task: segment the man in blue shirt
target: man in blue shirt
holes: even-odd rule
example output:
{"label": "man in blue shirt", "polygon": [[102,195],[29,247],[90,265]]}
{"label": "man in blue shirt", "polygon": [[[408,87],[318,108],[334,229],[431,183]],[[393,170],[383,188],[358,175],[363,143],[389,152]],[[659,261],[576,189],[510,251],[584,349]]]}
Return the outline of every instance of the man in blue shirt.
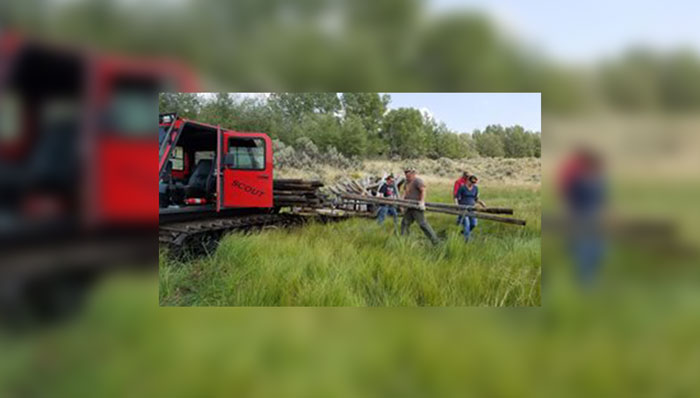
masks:
{"label": "man in blue shirt", "polygon": [[[464,206],[474,206],[478,204],[486,208],[486,205],[483,201],[479,199],[479,190],[477,185],[478,181],[478,177],[472,174],[468,179],[466,183],[459,188],[456,196],[457,204]],[[477,219],[474,217],[464,216],[462,219],[463,232],[466,243],[469,241],[470,233],[477,225]]]}

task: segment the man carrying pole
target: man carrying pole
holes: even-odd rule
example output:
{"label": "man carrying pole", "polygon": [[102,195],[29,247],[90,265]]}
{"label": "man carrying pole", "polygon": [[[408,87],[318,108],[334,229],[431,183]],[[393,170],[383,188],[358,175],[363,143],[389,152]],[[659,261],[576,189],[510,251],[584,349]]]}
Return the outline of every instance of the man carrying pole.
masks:
{"label": "man carrying pole", "polygon": [[419,201],[419,205],[418,209],[410,208],[406,208],[402,222],[401,229],[401,235],[408,235],[410,226],[414,221],[418,222],[421,229],[434,245],[439,243],[437,236],[425,218],[425,208],[426,186],[422,179],[417,178],[415,168],[408,168],[405,170],[406,184],[404,190],[403,199]]}

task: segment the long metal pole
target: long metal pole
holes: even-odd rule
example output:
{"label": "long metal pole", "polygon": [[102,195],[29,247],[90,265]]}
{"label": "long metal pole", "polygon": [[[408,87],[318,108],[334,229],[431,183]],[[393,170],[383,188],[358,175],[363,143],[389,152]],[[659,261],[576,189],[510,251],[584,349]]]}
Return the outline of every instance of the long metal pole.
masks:
{"label": "long metal pole", "polygon": [[[426,211],[456,215],[463,215],[475,218],[525,226],[527,221],[513,218],[496,216],[457,209],[444,208],[437,206],[429,206],[426,203]],[[342,198],[371,203],[391,205],[409,208],[412,209],[420,209],[418,202],[409,200],[395,199],[388,199],[361,195],[344,193],[339,194]]]}
{"label": "long metal pole", "polygon": [[430,202],[426,202],[426,206],[430,206],[470,211],[486,213],[501,214],[507,214],[511,215],[514,213],[512,208],[501,208],[493,207],[483,208],[472,206],[457,205],[442,203]]}

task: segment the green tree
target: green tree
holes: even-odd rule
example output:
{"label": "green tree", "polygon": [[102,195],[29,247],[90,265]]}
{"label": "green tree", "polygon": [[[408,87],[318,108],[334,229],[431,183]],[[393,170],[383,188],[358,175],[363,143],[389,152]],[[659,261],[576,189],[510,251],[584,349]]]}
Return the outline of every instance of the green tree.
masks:
{"label": "green tree", "polygon": [[235,99],[234,104],[230,111],[232,121],[230,127],[242,131],[263,132],[268,134],[273,138],[280,138],[287,142],[293,142],[287,139],[287,131],[282,127],[283,123],[281,115],[268,105],[265,100],[252,98],[239,98]]}
{"label": "green tree", "polygon": [[343,155],[350,156],[362,156],[366,154],[368,142],[368,135],[360,117],[354,115],[350,115],[345,118],[342,127],[342,141],[338,143],[337,148]]}
{"label": "green tree", "polygon": [[660,81],[661,99],[665,107],[674,111],[686,111],[696,109],[700,109],[700,59],[697,54],[686,50],[670,55],[663,63],[659,77]]}
{"label": "green tree", "polygon": [[270,96],[268,103],[279,111],[284,117],[290,121],[299,121],[306,115],[310,113],[316,113],[333,114],[341,110],[341,104],[337,94],[333,92],[329,93],[322,92],[320,93],[275,93]]}
{"label": "green tree", "polygon": [[496,27],[488,17],[480,14],[470,14],[458,13],[442,16],[437,23],[429,24],[419,36],[417,41],[421,62],[416,67],[420,74],[420,83],[434,91],[539,91],[530,84],[538,75],[533,59],[508,40]]}
{"label": "green tree", "polygon": [[219,125],[225,128],[234,128],[235,119],[233,116],[233,109],[235,105],[234,100],[230,94],[226,93],[216,93],[214,98],[204,102],[197,120],[214,125]]}
{"label": "green tree", "polygon": [[660,101],[659,96],[658,61],[655,55],[648,51],[642,50],[629,51],[622,59],[606,63],[602,66],[600,74],[604,93],[610,103],[615,106],[627,110],[633,110],[646,109],[658,106]]}
{"label": "green tree", "polygon": [[428,151],[427,136],[422,115],[419,110],[412,108],[401,108],[389,111],[384,118],[383,137],[389,145],[389,154],[394,155],[398,155],[404,158],[414,158],[424,156]]}
{"label": "green tree", "polygon": [[505,156],[505,153],[502,135],[502,128],[499,126],[488,126],[483,132],[475,131],[473,134],[473,138],[475,142],[477,150],[480,156],[489,157],[501,157]]}
{"label": "green tree", "polygon": [[426,119],[424,122],[429,139],[428,148],[426,155],[431,158],[436,159],[441,157],[445,157],[453,159],[457,159],[466,156],[466,149],[460,139],[458,134],[453,132],[442,122],[439,123],[432,119]]}
{"label": "green tree", "polygon": [[454,159],[459,159],[467,156],[466,148],[463,141],[462,141],[457,133],[450,132],[447,132],[440,134],[439,139],[440,147],[439,156]]}
{"label": "green tree", "polygon": [[367,147],[368,155],[376,155],[380,154],[385,150],[385,146],[381,139],[379,134],[381,129],[384,115],[390,102],[390,96],[386,94],[382,95],[375,93],[342,93],[341,100],[346,117],[357,116],[366,131]]}
{"label": "green tree", "polygon": [[471,134],[463,133],[458,134],[458,138],[460,142],[460,146],[462,154],[459,158],[473,158],[479,156],[476,146],[475,142]]}
{"label": "green tree", "polygon": [[426,132],[426,137],[427,141],[426,150],[425,156],[434,159],[441,157],[441,151],[443,146],[440,138],[441,138],[440,129],[445,125],[440,125],[433,119],[424,117],[423,120],[424,128]]}
{"label": "green tree", "polygon": [[536,133],[531,134],[531,143],[533,150],[533,156],[538,157],[536,158],[541,158],[541,133],[538,132]]}
{"label": "green tree", "polygon": [[340,122],[338,118],[332,115],[323,113],[309,113],[304,116],[300,122],[295,124],[291,129],[290,142],[295,142],[301,137],[307,137],[318,147],[323,150],[333,147],[339,148],[342,144],[342,135]]}
{"label": "green tree", "polygon": [[192,119],[197,119],[199,115],[202,105],[202,101],[199,95],[194,93],[161,93],[159,96],[159,113],[173,112],[177,112],[179,116]]}
{"label": "green tree", "polygon": [[517,126],[512,126],[505,129],[503,142],[504,146],[504,152],[506,157],[513,158],[529,157],[532,156],[534,151],[532,145],[532,141],[530,137],[530,133],[526,133],[522,126],[516,125]]}

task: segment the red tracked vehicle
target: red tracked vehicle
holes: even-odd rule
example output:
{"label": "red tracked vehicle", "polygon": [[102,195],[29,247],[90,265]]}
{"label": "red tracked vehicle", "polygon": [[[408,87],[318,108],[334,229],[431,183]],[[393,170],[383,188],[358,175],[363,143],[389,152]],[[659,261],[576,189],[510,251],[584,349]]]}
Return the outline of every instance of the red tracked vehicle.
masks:
{"label": "red tracked vehicle", "polygon": [[242,132],[178,117],[172,113],[159,115],[159,191],[160,243],[177,248],[201,248],[217,242],[223,233],[235,230],[300,223],[310,216],[317,217],[316,212],[278,214],[281,207],[304,208],[309,210],[321,207],[323,202],[316,190],[323,184],[313,181],[273,179],[273,147],[271,139],[264,133]]}

